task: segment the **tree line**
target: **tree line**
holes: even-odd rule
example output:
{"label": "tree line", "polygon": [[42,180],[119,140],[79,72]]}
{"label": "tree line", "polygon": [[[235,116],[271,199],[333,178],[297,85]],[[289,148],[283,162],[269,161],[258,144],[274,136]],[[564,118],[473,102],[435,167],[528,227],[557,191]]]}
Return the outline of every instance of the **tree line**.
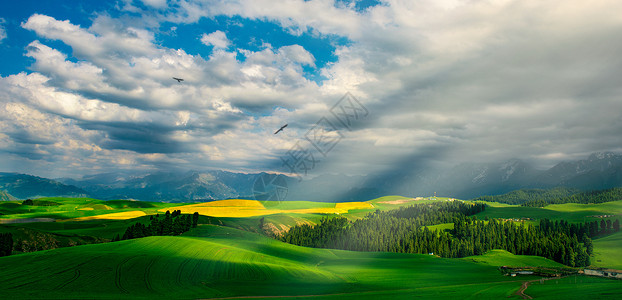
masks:
{"label": "tree line", "polygon": [[520,205],[530,201],[536,201],[540,200],[547,201],[564,198],[580,192],[580,190],[563,187],[558,187],[550,189],[524,189],[512,191],[508,193],[500,195],[491,195],[481,196],[470,200],[477,201],[496,202],[514,205]]}
{"label": "tree line", "polygon": [[[542,256],[570,266],[586,266],[590,264],[589,257],[592,250],[591,242],[593,222],[576,225],[563,221],[542,220],[538,226],[533,226],[496,220],[482,221],[470,216],[484,209],[486,205],[478,204],[472,205],[456,202],[455,203],[421,204],[386,212],[377,211],[353,222],[343,217],[325,218],[315,225],[302,224],[293,227],[281,237],[282,241],[302,246],[360,251],[381,251],[407,253],[434,254],[444,257],[462,257],[483,254],[492,249],[503,249],[515,254]],[[431,230],[426,226],[437,224],[454,222],[454,230]]]}
{"label": "tree line", "polygon": [[585,204],[592,203],[601,203],[622,200],[622,188],[618,187],[604,190],[599,190],[580,192],[579,190],[565,187],[558,187],[550,189],[525,189],[513,191],[502,195],[486,196],[478,197],[470,200],[477,201],[496,202],[514,205],[519,205],[531,207],[543,207],[550,204],[579,203]]}
{"label": "tree line", "polygon": [[618,187],[609,189],[593,191],[589,191],[578,193],[565,197],[560,198],[542,199],[538,199],[530,200],[522,204],[522,206],[537,207],[543,207],[552,204],[575,203],[587,204],[590,203],[601,203],[622,200],[622,188]]}
{"label": "tree line", "polygon": [[140,223],[136,223],[128,227],[122,236],[116,235],[113,241],[123,240],[153,236],[164,236],[179,235],[191,229],[189,228],[197,228],[199,217],[198,211],[191,215],[190,214],[182,215],[180,210],[174,210],[172,214],[168,209],[161,220],[159,214],[150,216],[150,223],[147,225]]}
{"label": "tree line", "polygon": [[614,221],[602,219],[600,221],[590,221],[582,223],[570,223],[564,220],[552,221],[545,218],[539,221],[539,229],[543,231],[547,234],[552,234],[558,232],[562,232],[567,235],[581,237],[586,234],[590,239],[599,235],[617,232],[620,230],[620,222],[618,218]]}

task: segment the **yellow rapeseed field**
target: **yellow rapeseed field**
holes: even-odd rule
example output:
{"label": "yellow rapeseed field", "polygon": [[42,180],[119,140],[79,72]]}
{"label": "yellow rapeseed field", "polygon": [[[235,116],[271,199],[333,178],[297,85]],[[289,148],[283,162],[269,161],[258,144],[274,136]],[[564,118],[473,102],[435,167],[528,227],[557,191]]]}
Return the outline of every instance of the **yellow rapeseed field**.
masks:
{"label": "yellow rapeseed field", "polygon": [[366,202],[344,202],[342,203],[337,203],[335,208],[338,209],[345,209],[346,211],[356,209],[370,209],[375,207],[370,203]]}
{"label": "yellow rapeseed field", "polygon": [[234,199],[230,199],[228,200],[222,200],[216,201],[197,204],[197,205],[211,207],[251,207],[255,208],[264,209],[264,207],[259,201],[255,200]]}
{"label": "yellow rapeseed field", "polygon": [[202,215],[218,217],[248,217],[279,213],[272,210],[267,210],[259,201],[253,200],[232,199],[230,200],[222,200],[210,202],[166,208],[158,210],[161,212],[179,210],[184,214],[190,214],[197,212]]}
{"label": "yellow rapeseed field", "polygon": [[79,221],[96,220],[100,219],[121,220],[135,218],[140,217],[146,215],[146,213],[142,211],[128,211],[126,212],[122,212],[106,214],[98,215],[94,216],[82,217],[71,219],[73,221]]}
{"label": "yellow rapeseed field", "polygon": [[197,212],[202,215],[217,217],[249,217],[283,213],[310,214],[318,213],[321,214],[339,214],[348,213],[349,210],[356,209],[368,209],[373,208],[372,204],[365,202],[336,203],[335,207],[329,208],[289,209],[291,210],[281,209],[267,209],[259,201],[253,200],[248,200],[234,199],[232,200],[222,200],[204,203],[174,207],[158,210],[161,212],[179,210],[185,214],[190,214]]}

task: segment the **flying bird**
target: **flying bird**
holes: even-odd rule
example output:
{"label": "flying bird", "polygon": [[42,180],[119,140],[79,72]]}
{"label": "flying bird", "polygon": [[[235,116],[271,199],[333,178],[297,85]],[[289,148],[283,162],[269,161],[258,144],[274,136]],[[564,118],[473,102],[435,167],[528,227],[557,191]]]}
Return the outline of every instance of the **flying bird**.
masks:
{"label": "flying bird", "polygon": [[181,78],[172,77],[173,79],[178,81],[179,83],[185,80]]}
{"label": "flying bird", "polygon": [[284,128],[288,126],[288,124],[286,124],[284,125],[277,130],[274,134],[276,134],[282,131],[283,131]]}

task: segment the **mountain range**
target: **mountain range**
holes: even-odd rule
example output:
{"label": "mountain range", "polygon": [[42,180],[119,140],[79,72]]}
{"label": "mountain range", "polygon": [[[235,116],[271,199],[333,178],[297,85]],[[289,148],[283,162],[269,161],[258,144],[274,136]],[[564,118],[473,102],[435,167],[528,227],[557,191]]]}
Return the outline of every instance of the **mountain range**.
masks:
{"label": "mountain range", "polygon": [[75,186],[65,184],[55,180],[24,174],[12,173],[0,173],[0,190],[18,199],[22,199],[54,196],[75,197],[81,197],[86,196],[89,194],[81,189]]}
{"label": "mountain range", "polygon": [[[326,201],[363,201],[385,195],[396,194],[407,196],[430,196],[436,192],[438,196],[445,196],[468,199],[484,195],[497,195],[524,188],[549,188],[562,186],[584,190],[596,190],[622,186],[622,154],[605,152],[591,154],[587,159],[560,163],[546,170],[540,170],[521,160],[514,159],[499,163],[471,163],[458,165],[448,170],[428,170],[361,176],[327,174],[300,181],[295,178],[280,175],[287,186],[287,200]],[[12,173],[0,173],[0,189],[18,199],[34,198],[44,196],[61,196],[72,197],[87,196],[100,199],[132,199],[148,201],[183,202],[200,202],[218,199],[239,198],[253,199],[253,191],[255,180],[266,173],[238,173],[223,171],[188,171],[184,172],[160,172],[150,173],[126,172],[95,174],[78,178],[66,178],[48,179],[29,175]]]}

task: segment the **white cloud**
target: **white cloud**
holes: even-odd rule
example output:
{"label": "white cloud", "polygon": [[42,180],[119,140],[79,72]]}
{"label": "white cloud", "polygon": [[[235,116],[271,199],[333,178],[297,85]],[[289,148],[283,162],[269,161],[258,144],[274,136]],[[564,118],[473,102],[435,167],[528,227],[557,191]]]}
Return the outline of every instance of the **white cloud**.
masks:
{"label": "white cloud", "polygon": [[[5,151],[20,149],[20,142],[41,142],[31,153],[35,157],[65,158],[75,148],[94,148],[107,164],[123,155],[131,162],[146,168],[159,162],[232,169],[256,168],[288,148],[348,90],[369,108],[372,117],[345,137],[324,167],[339,170],[368,170],[394,167],[394,162],[437,146],[448,150],[433,153],[441,160],[486,160],[518,157],[548,163],[581,153],[620,149],[622,128],[620,66],[621,40],[615,38],[622,28],[622,2],[610,0],[582,4],[565,1],[388,1],[358,13],[350,6],[335,6],[333,1],[287,1],[275,6],[269,1],[180,1],[175,8],[145,13],[145,22],[195,22],[204,17],[231,16],[276,23],[296,34],[310,34],[317,37],[336,35],[349,39],[348,45],[337,45],[336,60],[319,70],[326,79],[319,85],[304,78],[303,66],[316,67],[316,58],[302,46],[265,47],[258,51],[235,48],[222,30],[200,36],[201,43],[215,47],[208,57],[160,46],[149,26],[101,15],[88,28],[35,13],[22,26],[37,33],[43,42],[33,40],[26,55],[34,59],[33,74],[4,78],[0,104],[23,105],[46,116],[32,122],[43,129],[52,119],[71,142],[56,149],[48,144],[52,137],[23,124],[0,131]],[[59,40],[71,47],[72,54],[52,48],[44,39]],[[284,123],[291,123],[287,131],[277,136],[270,134]],[[166,1],[148,1],[144,4],[163,8]],[[3,127],[20,117],[4,115]],[[186,79],[182,84],[171,80],[173,76]],[[125,2],[125,9],[143,11]],[[87,155],[81,163],[91,162]],[[245,60],[236,59],[241,52]]]}
{"label": "white cloud", "polygon": [[[304,78],[301,65],[314,65],[313,56],[301,46],[294,45],[257,52],[247,51],[248,59],[242,62],[236,59],[236,53],[220,49],[206,58],[186,53],[183,49],[167,49],[155,44],[152,32],[135,27],[127,27],[118,20],[105,16],[96,17],[88,29],[47,16],[35,14],[21,25],[45,39],[60,40],[72,48],[72,54],[64,53],[41,41],[33,41],[28,45],[26,55],[34,59],[31,75],[19,74],[0,79],[4,93],[0,93],[0,104],[12,106],[19,105],[42,114],[46,119],[61,122],[52,126],[42,119],[29,120],[31,125],[41,129],[53,126],[60,132],[53,137],[20,125],[0,137],[7,141],[5,149],[0,149],[14,160],[24,161],[23,166],[41,165],[52,166],[60,173],[73,169],[77,172],[105,171],[110,168],[151,168],[171,164],[181,168],[213,167],[215,163],[225,169],[252,169],[264,162],[275,145],[284,145],[277,137],[263,138],[253,133],[262,130],[272,133],[272,126],[265,130],[264,116],[258,120],[248,114],[270,112],[274,106],[284,106],[293,111],[321,98],[315,83]],[[14,116],[0,120],[0,124],[19,124]],[[173,80],[172,76],[185,78],[181,84]],[[274,123],[288,122],[282,119]],[[71,160],[72,155],[81,157]],[[25,146],[33,151],[24,151]]]}
{"label": "white cloud", "polygon": [[314,59],[313,55],[301,46],[299,45],[292,45],[290,46],[284,46],[279,49],[279,54],[283,55],[285,58],[290,60],[294,62],[315,67]]}
{"label": "white cloud", "polygon": [[203,33],[203,34],[200,39],[202,43],[208,46],[214,46],[214,48],[220,49],[224,49],[228,48],[231,43],[230,42],[227,38],[225,33],[219,30],[209,34]]}
{"label": "white cloud", "polygon": [[142,0],[142,1],[145,5],[150,6],[156,8],[163,8],[167,6],[167,0]]}
{"label": "white cloud", "polygon": [[0,18],[0,44],[7,36],[6,31],[3,25],[5,22],[6,21],[2,18]]}

